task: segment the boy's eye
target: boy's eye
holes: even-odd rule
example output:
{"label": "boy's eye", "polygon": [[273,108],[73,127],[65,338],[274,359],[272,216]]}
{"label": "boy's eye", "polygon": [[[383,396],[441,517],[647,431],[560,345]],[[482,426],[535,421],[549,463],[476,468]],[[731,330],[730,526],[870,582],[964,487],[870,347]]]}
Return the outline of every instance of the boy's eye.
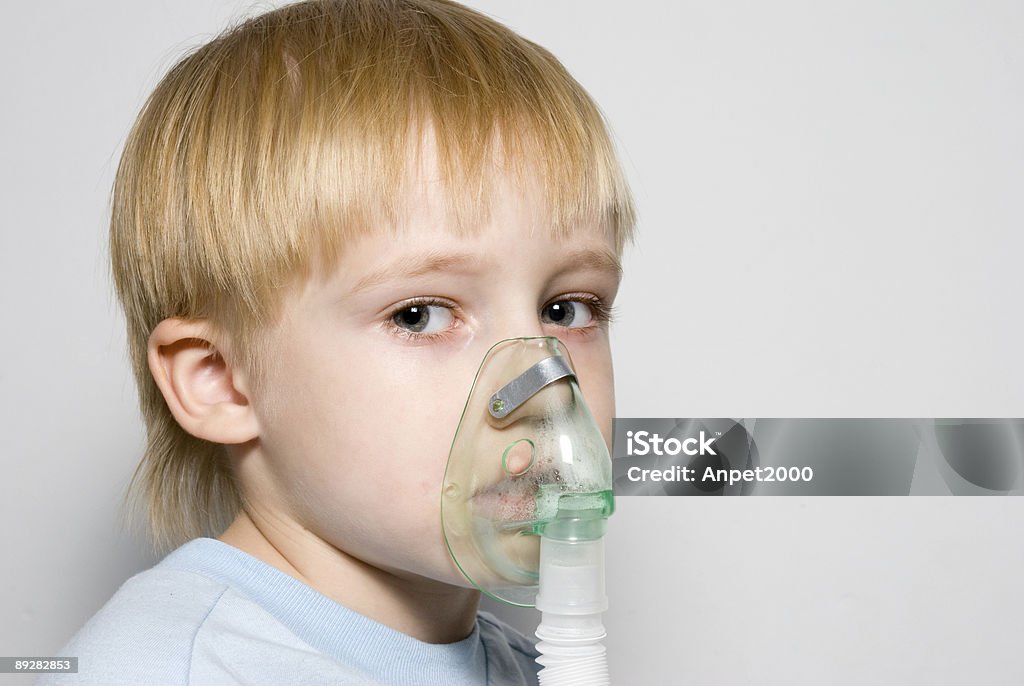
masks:
{"label": "boy's eye", "polygon": [[454,317],[450,308],[441,306],[425,304],[417,304],[403,309],[395,313],[392,318],[392,322],[400,328],[410,332],[427,334],[440,332],[445,330],[451,326]]}
{"label": "boy's eye", "polygon": [[586,303],[579,301],[562,300],[548,305],[544,307],[541,314],[542,321],[569,328],[581,328],[591,325],[595,318],[590,306]]}

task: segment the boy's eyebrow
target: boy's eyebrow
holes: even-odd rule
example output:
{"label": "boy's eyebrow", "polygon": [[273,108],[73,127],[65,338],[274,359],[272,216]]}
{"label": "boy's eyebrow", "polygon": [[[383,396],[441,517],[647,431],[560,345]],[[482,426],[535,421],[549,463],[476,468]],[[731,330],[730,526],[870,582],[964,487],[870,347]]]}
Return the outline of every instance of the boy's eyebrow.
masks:
{"label": "boy's eyebrow", "polygon": [[396,277],[415,277],[436,271],[441,271],[462,266],[476,261],[472,255],[461,253],[428,252],[424,255],[408,256],[389,265],[380,271],[366,276],[359,280],[350,291],[354,294],[369,289]]}
{"label": "boy's eyebrow", "polygon": [[[393,278],[400,277],[410,278],[480,262],[479,256],[465,253],[429,252],[424,255],[408,256],[389,265],[380,271],[361,278],[351,289],[351,293],[355,294],[381,284]],[[588,269],[612,273],[617,281],[621,279],[622,271],[621,263],[616,254],[609,250],[582,249],[565,254],[563,263],[567,268]]]}
{"label": "boy's eyebrow", "polygon": [[578,268],[609,272],[613,273],[617,281],[621,280],[622,268],[620,260],[616,254],[609,250],[583,249],[569,253],[566,257],[566,263]]}

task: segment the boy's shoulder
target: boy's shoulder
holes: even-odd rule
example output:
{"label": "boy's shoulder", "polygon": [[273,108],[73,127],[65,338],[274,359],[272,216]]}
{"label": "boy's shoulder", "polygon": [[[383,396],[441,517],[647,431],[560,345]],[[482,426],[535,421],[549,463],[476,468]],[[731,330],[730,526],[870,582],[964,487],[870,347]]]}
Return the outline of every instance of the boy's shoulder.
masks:
{"label": "boy's shoulder", "polygon": [[[228,552],[228,547],[210,539],[198,539],[183,545],[155,566],[128,579],[72,638],[59,654],[78,657],[78,674],[47,674],[36,686],[75,684],[108,686],[148,684],[201,686],[230,683],[328,683],[367,684],[361,675],[350,673],[306,643],[227,577],[217,574],[217,560]],[[296,674],[297,664],[306,674]]]}
{"label": "boy's shoulder", "polygon": [[[79,657],[78,674],[67,680],[53,678],[53,683],[109,684],[130,683],[188,683],[192,648],[197,632],[229,590],[225,584],[192,572],[157,565],[128,579],[68,642],[60,654]],[[51,683],[44,678],[38,684]]]}

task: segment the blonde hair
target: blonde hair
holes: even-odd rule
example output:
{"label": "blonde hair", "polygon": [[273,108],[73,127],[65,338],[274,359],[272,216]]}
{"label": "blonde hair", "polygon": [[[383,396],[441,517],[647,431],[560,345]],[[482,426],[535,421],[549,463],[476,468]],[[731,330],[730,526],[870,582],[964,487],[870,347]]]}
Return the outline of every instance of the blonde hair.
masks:
{"label": "blonde hair", "polygon": [[481,14],[446,0],[314,0],[290,5],[247,20],[187,55],[169,71],[146,102],[127,140],[114,185],[110,239],[114,282],[126,314],[129,345],[147,433],[146,452],[132,479],[128,497],[146,508],[153,545],[165,550],[197,536],[219,534],[240,510],[242,500],[223,446],[191,436],[176,423],[147,367],[147,339],[161,319],[177,317],[211,322],[227,331],[232,361],[259,377],[258,330],[273,320],[281,289],[311,269],[316,256],[336,256],[349,238],[385,225],[401,209],[404,168],[425,127],[432,131],[440,171],[463,229],[485,212],[494,145],[521,168],[528,162],[541,176],[553,231],[567,231],[582,220],[598,222],[608,230],[619,252],[633,233],[634,209],[606,124],[591,98],[550,53]]}

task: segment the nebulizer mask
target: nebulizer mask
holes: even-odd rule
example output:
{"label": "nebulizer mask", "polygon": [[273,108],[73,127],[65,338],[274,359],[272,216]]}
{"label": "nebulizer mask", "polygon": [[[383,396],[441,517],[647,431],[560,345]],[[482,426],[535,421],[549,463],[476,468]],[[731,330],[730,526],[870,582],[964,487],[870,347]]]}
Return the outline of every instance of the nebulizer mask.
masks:
{"label": "nebulizer mask", "polygon": [[442,486],[442,521],[445,538],[453,559],[469,581],[481,591],[501,601],[520,606],[536,606],[543,615],[537,630],[541,684],[609,684],[601,614],[606,608],[603,535],[613,508],[611,460],[603,437],[585,403],[568,353],[555,337],[536,337],[502,340],[488,351],[477,373],[454,439]]}

